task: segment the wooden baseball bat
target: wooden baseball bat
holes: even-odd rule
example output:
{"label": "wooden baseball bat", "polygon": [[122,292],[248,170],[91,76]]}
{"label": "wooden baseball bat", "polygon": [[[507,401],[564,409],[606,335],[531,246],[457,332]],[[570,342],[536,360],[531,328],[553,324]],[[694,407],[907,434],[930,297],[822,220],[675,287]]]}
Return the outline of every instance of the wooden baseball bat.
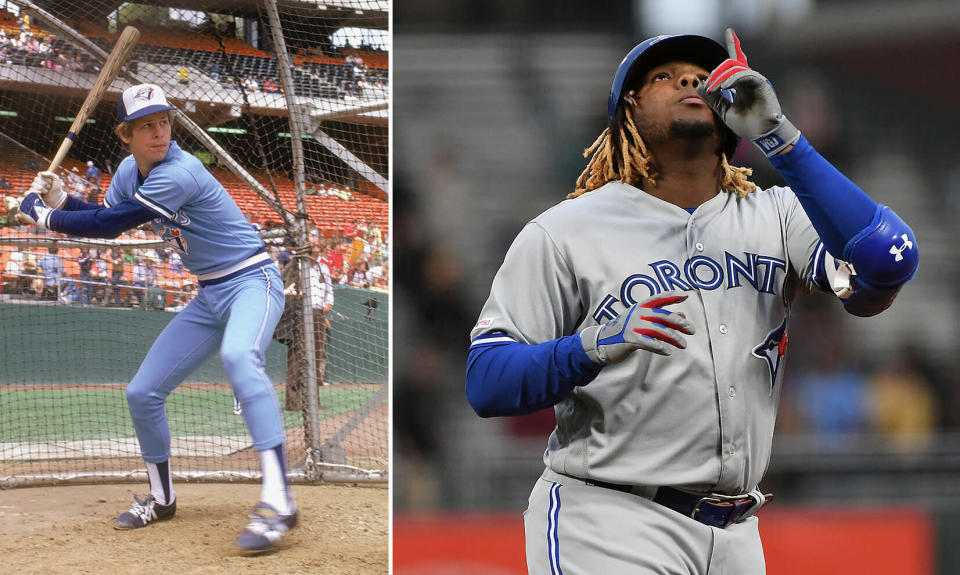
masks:
{"label": "wooden baseball bat", "polygon": [[122,32],[113,49],[109,55],[68,132],[49,166],[48,171],[54,172],[66,156],[71,146],[87,120],[102,98],[107,89],[116,77],[123,65],[129,57],[141,35],[138,29],[132,26],[126,26]]}

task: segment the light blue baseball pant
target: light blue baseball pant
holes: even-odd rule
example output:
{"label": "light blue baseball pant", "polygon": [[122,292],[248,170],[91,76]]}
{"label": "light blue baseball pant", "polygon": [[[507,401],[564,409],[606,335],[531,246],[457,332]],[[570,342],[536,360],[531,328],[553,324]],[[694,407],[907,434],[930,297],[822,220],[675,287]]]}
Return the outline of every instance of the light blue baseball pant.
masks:
{"label": "light blue baseball pant", "polygon": [[169,322],[152,346],[126,391],[127,402],[144,460],[150,464],[169,460],[171,439],[164,406],[166,397],[192,372],[219,350],[223,367],[243,410],[243,416],[256,450],[270,449],[282,443],[285,437],[281,411],[271,382],[264,370],[264,355],[284,306],[283,286],[279,270],[275,264],[270,263],[218,284],[202,286],[193,300]]}

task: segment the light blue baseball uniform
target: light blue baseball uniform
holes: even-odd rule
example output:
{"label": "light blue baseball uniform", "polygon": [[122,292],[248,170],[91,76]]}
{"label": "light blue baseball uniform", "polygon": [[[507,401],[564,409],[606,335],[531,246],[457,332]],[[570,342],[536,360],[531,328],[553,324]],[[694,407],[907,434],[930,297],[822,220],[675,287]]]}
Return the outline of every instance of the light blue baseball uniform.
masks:
{"label": "light blue baseball uniform", "polygon": [[222,363],[235,392],[257,451],[272,448],[284,442],[284,432],[280,410],[271,382],[264,370],[264,354],[283,309],[284,300],[279,270],[265,251],[263,242],[221,184],[193,157],[172,141],[165,159],[155,166],[144,179],[131,155],[120,163],[104,199],[108,208],[132,199],[156,215],[150,224],[165,242],[178,252],[185,266],[198,277],[200,288],[196,297],[170,322],[156,340],[127,389],[128,404],[144,459],[152,464],[168,460],[170,452],[170,433],[164,409],[165,398],[195,369],[219,350]]}

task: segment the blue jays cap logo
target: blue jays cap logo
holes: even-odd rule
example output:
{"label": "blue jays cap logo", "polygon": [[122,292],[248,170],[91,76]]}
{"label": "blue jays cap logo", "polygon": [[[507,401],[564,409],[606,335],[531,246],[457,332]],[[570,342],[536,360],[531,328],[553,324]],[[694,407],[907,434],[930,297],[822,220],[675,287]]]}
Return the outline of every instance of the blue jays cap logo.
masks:
{"label": "blue jays cap logo", "polygon": [[140,102],[147,102],[151,100],[153,96],[154,91],[152,87],[147,86],[142,88],[136,92],[134,96],[134,100]]}

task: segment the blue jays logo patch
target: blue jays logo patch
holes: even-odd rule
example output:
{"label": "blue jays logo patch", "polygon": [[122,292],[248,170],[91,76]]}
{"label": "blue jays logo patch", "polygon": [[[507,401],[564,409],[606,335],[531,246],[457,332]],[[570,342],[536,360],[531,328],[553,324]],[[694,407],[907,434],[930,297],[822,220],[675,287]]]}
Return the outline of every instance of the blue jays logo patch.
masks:
{"label": "blue jays logo patch", "polygon": [[140,101],[147,102],[151,100],[153,95],[154,91],[152,87],[146,87],[137,91],[134,96],[134,101]]}
{"label": "blue jays logo patch", "polygon": [[771,395],[777,379],[778,372],[787,348],[787,336],[786,332],[787,322],[787,318],[784,319],[780,326],[768,333],[764,341],[752,350],[752,355],[767,362],[771,378]]}

